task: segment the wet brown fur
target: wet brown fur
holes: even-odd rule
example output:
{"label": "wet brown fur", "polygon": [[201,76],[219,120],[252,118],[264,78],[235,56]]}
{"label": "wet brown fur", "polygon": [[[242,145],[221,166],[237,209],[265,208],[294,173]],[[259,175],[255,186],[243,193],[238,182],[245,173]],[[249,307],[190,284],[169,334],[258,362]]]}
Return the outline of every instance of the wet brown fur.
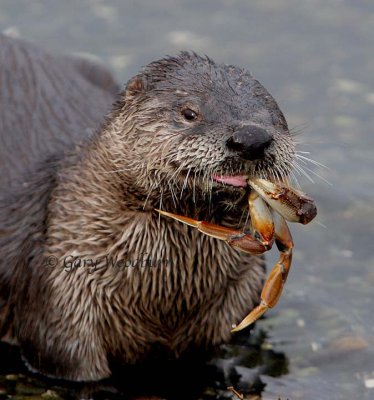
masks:
{"label": "wet brown fur", "polygon": [[[202,63],[215,67],[211,60],[185,54],[179,58],[160,60],[163,77],[149,76],[152,67],[132,80],[102,127],[95,135],[86,129],[100,122],[100,116],[94,107],[104,108],[109,99],[113,99],[112,89],[99,78],[100,87],[82,78],[81,71],[58,68],[59,61],[31,46],[1,37],[0,44],[3,48],[14,47],[16,51],[30,52],[31,59],[21,60],[15,57],[14,66],[21,62],[26,75],[35,68],[34,54],[41,54],[41,64],[51,65],[79,88],[79,93],[87,93],[66,114],[74,120],[73,129],[64,123],[52,132],[41,120],[35,123],[36,130],[26,136],[23,125],[17,134],[24,145],[27,163],[16,163],[20,153],[12,140],[1,153],[9,152],[11,161],[2,158],[4,177],[22,182],[3,189],[0,196],[0,302],[2,335],[20,345],[24,358],[31,368],[50,376],[74,380],[98,380],[109,376],[111,358],[127,364],[145,359],[155,346],[160,346],[176,357],[195,347],[206,348],[229,341],[231,325],[240,321],[258,302],[264,275],[263,261],[260,257],[247,255],[180,223],[159,217],[154,207],[236,227],[246,207],[246,191],[215,187],[207,175],[207,165],[211,164],[209,171],[234,172],[243,168],[243,163],[231,159],[225,164],[225,151],[213,142],[209,154],[202,153],[212,140],[217,141],[212,132],[192,138],[180,133],[190,127],[179,120],[175,126],[168,126],[162,107],[162,79],[169,79],[168,70],[185,72],[183,63]],[[269,125],[279,137],[279,146],[274,148],[271,161],[276,164],[278,158],[286,159],[293,150],[288,136],[282,139],[285,122],[281,113],[269,116]],[[1,140],[6,141],[13,123],[13,114],[27,108],[28,104],[18,103],[17,107],[8,105],[4,119],[7,128],[1,130]],[[266,107],[271,111],[276,104],[270,96],[252,120],[261,124]],[[46,118],[59,115],[59,107],[55,110],[50,98],[41,111]],[[70,261],[74,258],[98,262],[94,267],[87,265],[71,269]],[[36,76],[33,85],[44,85],[42,76]],[[38,143],[44,142],[49,149],[40,151]],[[101,91],[106,100],[100,100],[95,90]],[[12,79],[9,70],[0,76]],[[59,90],[63,98],[66,89],[63,84]],[[106,264],[108,259],[119,263],[115,266]],[[76,121],[83,115],[82,127]],[[218,131],[218,137],[230,134]],[[262,96],[259,86],[253,89]]]}

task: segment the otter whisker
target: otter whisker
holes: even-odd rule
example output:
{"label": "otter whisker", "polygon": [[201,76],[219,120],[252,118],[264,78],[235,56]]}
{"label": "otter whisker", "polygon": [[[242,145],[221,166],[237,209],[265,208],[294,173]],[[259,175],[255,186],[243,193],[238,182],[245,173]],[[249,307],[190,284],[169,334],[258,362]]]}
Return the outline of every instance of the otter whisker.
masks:
{"label": "otter whisker", "polygon": [[294,138],[301,135],[307,126],[306,124],[300,124],[302,125],[289,129],[289,131],[290,135]]}
{"label": "otter whisker", "polygon": [[243,227],[243,233],[245,229],[249,222],[250,216],[249,209],[244,210],[246,211],[246,217]]}
{"label": "otter whisker", "polygon": [[[162,206],[163,194],[163,190],[164,189],[160,188],[160,194],[159,209],[162,210]],[[161,214],[159,214],[158,219],[159,226],[161,223]]]}
{"label": "otter whisker", "polygon": [[[295,156],[300,162],[308,162],[322,168],[329,170],[329,167],[319,162],[308,157],[306,157],[302,155],[297,153]],[[305,153],[308,154],[310,153]]]}
{"label": "otter whisker", "polygon": [[174,173],[167,178],[169,178],[167,182],[167,184],[170,184],[172,182],[176,182],[176,178],[177,174],[178,176],[181,170],[182,166],[181,165],[173,172]]}
{"label": "otter whisker", "polygon": [[282,159],[279,164],[278,168],[280,172],[280,181],[284,181],[292,171],[293,170],[293,166],[292,161],[288,161],[286,162]]}
{"label": "otter whisker", "polygon": [[193,203],[196,203],[196,169],[194,172],[194,175],[192,187],[192,193]]}
{"label": "otter whisker", "polygon": [[[290,171],[290,175],[293,182],[294,182],[294,186],[297,186],[298,189],[301,189],[301,186],[296,175],[295,175],[294,171]],[[292,184],[291,186],[293,186]]]}
{"label": "otter whisker", "polygon": [[151,186],[149,190],[146,198],[143,205],[143,210],[145,209],[147,202],[152,192],[157,186],[158,185],[157,181],[154,181]]}
{"label": "otter whisker", "polygon": [[295,160],[293,164],[294,168],[295,171],[300,175],[304,175],[310,182],[314,184],[315,182],[311,176],[304,170],[304,168],[297,163],[296,160]]}
{"label": "otter whisker", "polygon": [[278,177],[277,170],[277,166],[274,166],[272,170],[270,170],[270,173],[275,183],[279,178]]}
{"label": "otter whisker", "polygon": [[174,182],[177,186],[177,181],[176,179],[180,174],[184,168],[184,166],[182,163],[174,172],[170,177],[167,183],[170,184],[172,182]]}
{"label": "otter whisker", "polygon": [[[241,216],[238,223],[237,227],[240,228],[241,226],[243,226],[243,232],[248,222],[249,218],[249,210],[250,209],[246,208],[242,210]],[[245,217],[243,225],[242,222],[245,214]]]}
{"label": "otter whisker", "polygon": [[331,186],[332,186],[332,183],[330,182],[326,179],[308,167],[304,165],[302,167],[299,165],[301,168],[305,169],[309,172],[323,181],[327,184]]}
{"label": "otter whisker", "polygon": [[279,165],[275,165],[274,174],[275,172],[276,177],[276,181],[281,182],[284,178],[284,173]]}
{"label": "otter whisker", "polygon": [[177,206],[177,196],[174,190],[173,184],[170,184],[170,182],[168,182],[168,186],[170,190],[171,196],[172,194],[172,200],[174,204],[175,209]]}
{"label": "otter whisker", "polygon": [[188,182],[188,178],[192,168],[190,167],[187,172],[186,177],[185,177],[183,185],[181,190],[180,199],[182,199],[182,197],[184,190],[186,187]]}

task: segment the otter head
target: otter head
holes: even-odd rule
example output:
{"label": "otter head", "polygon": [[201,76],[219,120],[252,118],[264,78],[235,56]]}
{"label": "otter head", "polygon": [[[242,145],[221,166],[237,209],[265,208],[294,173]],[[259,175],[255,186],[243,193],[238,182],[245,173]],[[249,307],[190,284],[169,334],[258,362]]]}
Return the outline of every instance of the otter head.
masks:
{"label": "otter head", "polygon": [[174,196],[179,201],[193,191],[204,195],[216,191],[234,192],[247,186],[246,177],[260,176],[269,179],[278,179],[288,174],[294,154],[294,144],[285,119],[275,100],[249,72],[236,66],[217,64],[207,57],[202,57],[192,53],[182,52],[179,56],[165,58],[150,64],[139,74],[129,81],[117,110],[123,123],[117,130],[122,137],[122,143],[128,143],[127,160],[127,169],[132,171],[137,187],[143,187],[149,194],[153,191]]}

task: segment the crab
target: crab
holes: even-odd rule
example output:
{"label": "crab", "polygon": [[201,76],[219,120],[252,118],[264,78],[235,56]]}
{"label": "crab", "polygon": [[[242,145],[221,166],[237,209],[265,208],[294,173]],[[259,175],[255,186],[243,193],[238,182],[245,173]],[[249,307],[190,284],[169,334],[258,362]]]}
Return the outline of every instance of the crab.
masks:
{"label": "crab", "polygon": [[210,223],[175,214],[166,211],[156,210],[161,214],[198,229],[202,233],[217,239],[226,241],[231,246],[250,254],[261,254],[271,249],[274,241],[280,253],[280,257],[265,281],[261,294],[260,304],[256,307],[237,325],[233,327],[232,332],[241,330],[252,324],[268,310],[276,305],[280,297],[290,269],[292,258],[293,240],[286,221],[308,224],[318,214],[313,200],[302,192],[290,187],[285,183],[275,183],[259,178],[248,180],[251,189],[248,200],[251,223],[251,234]]}

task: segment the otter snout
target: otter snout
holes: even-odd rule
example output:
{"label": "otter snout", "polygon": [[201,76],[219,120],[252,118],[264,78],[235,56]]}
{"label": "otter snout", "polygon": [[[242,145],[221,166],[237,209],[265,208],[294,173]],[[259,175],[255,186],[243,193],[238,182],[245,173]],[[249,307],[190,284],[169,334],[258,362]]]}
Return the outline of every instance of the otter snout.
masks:
{"label": "otter snout", "polygon": [[242,158],[249,160],[257,160],[263,158],[265,150],[270,146],[273,141],[273,137],[265,129],[255,126],[251,125],[247,125],[242,127],[235,131],[233,135],[226,141],[226,146],[232,151],[236,152]]}

